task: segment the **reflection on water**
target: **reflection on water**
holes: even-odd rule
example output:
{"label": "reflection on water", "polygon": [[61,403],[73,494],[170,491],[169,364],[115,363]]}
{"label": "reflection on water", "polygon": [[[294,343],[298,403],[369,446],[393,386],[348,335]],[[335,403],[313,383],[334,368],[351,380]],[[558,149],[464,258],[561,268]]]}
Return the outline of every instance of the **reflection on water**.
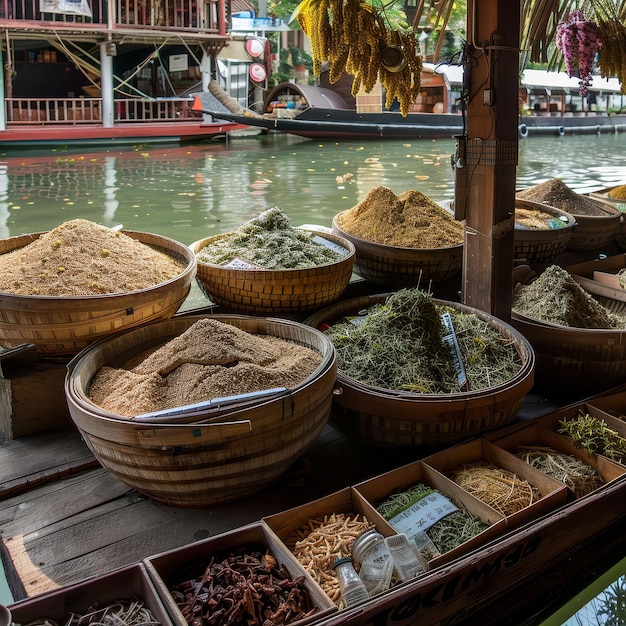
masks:
{"label": "reflection on water", "polygon": [[[382,184],[399,194],[408,189],[418,189],[438,202],[454,198],[454,173],[450,160],[455,151],[455,140],[336,142],[318,142],[285,135],[267,135],[196,146],[101,152],[51,152],[47,155],[4,156],[0,162],[0,237],[49,230],[64,221],[82,217],[108,225],[123,224],[126,229],[154,232],[189,244],[198,239],[230,230],[273,205],[282,208],[295,224],[312,223],[330,226],[334,215],[357,204],[373,188]],[[557,176],[572,188],[584,192],[626,182],[626,136],[540,137],[520,141],[518,187],[525,187]]]}

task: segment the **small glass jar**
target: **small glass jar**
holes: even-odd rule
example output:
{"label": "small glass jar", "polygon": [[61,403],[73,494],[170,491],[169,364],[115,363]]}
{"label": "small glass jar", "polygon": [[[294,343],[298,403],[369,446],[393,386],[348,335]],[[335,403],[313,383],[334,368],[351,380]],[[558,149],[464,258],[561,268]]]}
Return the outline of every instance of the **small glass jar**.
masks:
{"label": "small glass jar", "polygon": [[425,571],[423,564],[424,559],[413,550],[407,538],[406,534],[400,533],[386,538],[385,542],[391,554],[395,568],[401,580],[405,581],[410,579]]}
{"label": "small glass jar", "polygon": [[384,536],[374,528],[364,532],[354,541],[352,549],[352,557],[356,563],[363,564],[369,561],[373,562],[382,567],[385,561],[389,559],[391,555],[386,545]]}
{"label": "small glass jar", "polygon": [[346,607],[349,607],[369,599],[369,595],[367,589],[354,568],[352,558],[350,557],[337,558],[333,564],[333,568],[337,576],[342,597]]}

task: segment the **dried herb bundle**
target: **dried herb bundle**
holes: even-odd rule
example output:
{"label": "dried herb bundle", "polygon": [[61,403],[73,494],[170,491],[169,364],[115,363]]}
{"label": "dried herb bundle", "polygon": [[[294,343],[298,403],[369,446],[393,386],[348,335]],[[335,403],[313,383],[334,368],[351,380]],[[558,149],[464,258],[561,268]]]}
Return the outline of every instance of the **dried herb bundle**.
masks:
{"label": "dried herb bundle", "polygon": [[576,498],[583,496],[593,491],[605,482],[595,469],[573,455],[557,451],[551,448],[537,444],[532,446],[518,446],[517,456],[533,467],[564,484],[572,490]]}
{"label": "dried herb bundle", "polygon": [[[439,552],[443,554],[457,547],[463,543],[479,534],[487,528],[489,524],[463,510],[458,510],[446,516],[431,526],[425,531]],[[386,520],[390,520],[416,502],[430,494],[436,492],[436,490],[422,483],[418,483],[405,491],[391,494],[384,502],[377,505],[376,509]]]}
{"label": "dried herb bundle", "polygon": [[459,385],[452,354],[443,339],[446,332],[441,319],[441,313],[448,312],[452,319],[468,381],[471,390],[488,388],[510,380],[521,368],[521,360],[514,344],[508,337],[504,337],[487,322],[476,315],[461,312],[452,307],[436,305],[428,293],[417,288],[400,290],[388,297],[384,304],[378,304],[367,309],[367,314],[355,319],[340,322],[325,331],[336,347],[340,372],[364,384],[386,389],[429,394],[436,393],[459,393]]}
{"label": "dried herb bundle", "polygon": [[292,227],[289,217],[278,208],[274,207],[265,211],[242,225],[237,229],[211,242],[196,254],[197,261],[215,265],[223,265],[239,257],[269,270],[296,269],[304,269],[338,261],[342,256],[339,252],[313,240],[314,235],[308,231]]}
{"label": "dried herb bundle", "polygon": [[513,298],[513,309],[519,313],[531,318],[569,327],[595,329],[626,328],[626,317],[611,312],[586,292],[574,278],[564,269],[556,265],[547,267],[530,285],[521,285],[516,288]]}
{"label": "dried herb bundle", "polygon": [[503,515],[507,516],[517,512],[537,501],[539,497],[538,489],[513,473],[488,462],[478,461],[474,463],[463,464],[447,474],[452,480]]}
{"label": "dried herb bundle", "polygon": [[621,463],[626,459],[626,440],[603,421],[593,416],[581,413],[571,420],[564,419],[560,421],[560,427],[558,432],[571,438],[575,446],[586,449],[592,454],[602,455]]}
{"label": "dried herb bundle", "polygon": [[[135,596],[128,600],[120,600],[101,606],[97,602],[90,606],[84,614],[72,612],[64,623],[64,626],[161,626],[161,623],[140,597]],[[27,626],[57,626],[57,621],[42,617],[30,622]]]}

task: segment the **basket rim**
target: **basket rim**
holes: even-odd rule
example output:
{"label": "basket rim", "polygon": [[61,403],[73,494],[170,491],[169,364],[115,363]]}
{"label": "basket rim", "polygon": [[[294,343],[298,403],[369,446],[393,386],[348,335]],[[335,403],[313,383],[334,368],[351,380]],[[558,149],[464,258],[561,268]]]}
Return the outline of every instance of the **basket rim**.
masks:
{"label": "basket rim", "polygon": [[543,228],[533,228],[527,229],[518,228],[516,220],[514,228],[516,236],[518,234],[529,232],[539,232],[564,233],[573,231],[577,224],[578,226],[576,217],[571,213],[557,207],[516,197],[515,200],[515,206],[525,204],[530,205],[530,208],[535,208],[540,211],[559,217],[565,215],[568,219],[568,223],[562,227],[557,229]]}
{"label": "basket rim", "polygon": [[385,249],[408,251],[421,251],[428,252],[449,251],[462,249],[464,245],[464,242],[451,246],[445,246],[433,248],[395,246],[379,243],[369,240],[362,239],[345,231],[338,226],[337,222],[337,218],[351,210],[350,208],[335,215],[332,222],[333,226],[333,230],[336,230],[338,235],[355,242],[359,245],[363,245],[365,247],[375,247]]}
{"label": "basket rim", "polygon": [[[187,263],[186,267],[177,275],[167,280],[142,289],[120,292],[102,294],[64,296],[56,296],[25,294],[16,294],[9,292],[0,292],[0,300],[9,302],[22,300],[27,301],[64,302],[79,302],[104,300],[109,301],[134,295],[141,295],[177,282],[191,274],[195,274],[197,270],[197,262],[194,255],[188,246],[174,239],[154,233],[121,229],[122,232],[141,242],[141,235],[153,237],[169,242],[181,253]],[[4,239],[4,241],[28,237],[34,237],[33,241],[50,231],[40,231],[42,232],[24,234]],[[2,254],[5,254],[18,250],[28,244],[24,244]],[[167,254],[167,250],[163,249],[161,251]]]}
{"label": "basket rim", "polygon": [[590,335],[597,334],[605,337],[611,333],[619,337],[619,343],[624,343],[624,338],[626,338],[626,329],[617,329],[603,328],[595,329],[567,326],[563,325],[536,319],[523,314],[512,308],[511,311],[512,319],[539,328],[545,328],[554,331],[562,331],[573,332]]}
{"label": "basket rim", "polygon": [[[535,354],[530,341],[519,331],[511,325],[478,309],[460,303],[432,298],[433,303],[442,306],[450,306],[463,312],[475,314],[484,321],[491,322],[495,321],[500,329],[506,330],[510,337],[515,337],[517,350],[522,360],[522,364],[518,372],[508,380],[495,386],[464,392],[459,392],[443,394],[429,394],[388,389],[362,383],[344,374],[337,368],[337,383],[342,382],[349,385],[358,392],[369,393],[373,392],[385,399],[404,402],[425,401],[429,403],[446,402],[450,400],[465,399],[475,399],[496,394],[501,390],[508,390],[510,386],[521,382],[532,374],[535,366]],[[350,299],[339,304],[343,306],[333,305],[317,312],[305,320],[305,325],[329,308],[346,309],[366,307],[368,302],[372,304],[384,302],[393,292],[389,292]],[[526,352],[526,359],[523,358],[522,352]]]}
{"label": "basket rim", "polygon": [[280,269],[254,268],[233,268],[197,260],[197,254],[210,242],[230,235],[233,231],[218,234],[195,241],[188,246],[196,259],[197,265],[224,271],[235,272],[248,272],[252,271],[259,274],[280,273],[300,272],[315,271],[322,268],[339,265],[354,258],[356,254],[356,249],[353,243],[346,238],[334,233],[309,228],[305,228],[306,231],[328,239],[329,235],[340,239],[342,246],[348,250],[348,254],[334,261],[329,262],[302,268],[284,268]]}
{"label": "basket rim", "polygon": [[[269,323],[300,328],[313,333],[328,349],[327,353],[320,352],[321,362],[309,376],[279,395],[260,399],[258,404],[248,405],[243,409],[237,405],[233,405],[232,411],[219,415],[223,417],[236,415],[239,410],[247,410],[279,402],[306,388],[333,367],[336,362],[336,353],[333,342],[322,332],[315,328],[293,320],[238,314],[225,314],[204,314],[194,315],[182,314],[169,319],[150,323],[146,326],[132,328],[98,340],[85,347],[68,362],[64,385],[66,397],[71,400],[82,410],[96,418],[134,426],[139,428],[196,426],[204,420],[189,423],[161,422],[139,423],[130,418],[107,411],[91,401],[87,394],[87,390],[77,386],[73,373],[89,360],[93,352],[104,345],[122,341],[130,335],[144,333],[147,327],[165,326],[180,323],[183,328],[177,333],[156,338],[154,346],[160,346],[179,335],[201,319],[214,319],[227,323],[227,320],[254,321],[265,321]],[[92,377],[100,368],[92,373]]]}

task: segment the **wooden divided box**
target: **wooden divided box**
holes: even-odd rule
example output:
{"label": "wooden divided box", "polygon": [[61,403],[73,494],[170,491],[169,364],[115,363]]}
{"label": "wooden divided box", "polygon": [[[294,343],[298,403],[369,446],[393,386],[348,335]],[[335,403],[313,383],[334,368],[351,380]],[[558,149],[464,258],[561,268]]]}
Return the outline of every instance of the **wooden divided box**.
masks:
{"label": "wooden divided box", "polygon": [[[575,457],[595,470],[604,485],[626,474],[626,468],[620,464],[600,455],[593,455],[581,447],[575,446],[571,439],[563,436],[537,423],[533,423],[522,429],[510,434],[492,438],[495,444],[513,454],[517,454],[521,450],[550,450]],[[570,498],[574,499],[576,495],[574,488],[574,476],[564,475],[563,482],[568,486]]]}
{"label": "wooden divided box", "polygon": [[[317,580],[324,591],[339,605],[338,587],[331,571],[332,564],[337,556],[350,556],[353,542],[366,528],[374,526],[382,533],[381,526],[384,521],[374,508],[356,494],[352,487],[347,487],[324,497],[264,518],[263,522],[274,532],[290,551],[294,549],[297,536],[301,542],[310,531],[317,535],[328,530],[328,543],[321,548],[325,551],[316,555],[307,566],[307,571]],[[325,528],[319,529],[322,524]]]}
{"label": "wooden divided box", "polygon": [[[566,503],[568,499],[568,490],[562,483],[531,467],[527,463],[484,438],[478,438],[434,454],[423,459],[423,463],[444,476],[448,476],[455,469],[478,463],[485,463],[492,464],[507,472],[511,472],[537,490],[538,499],[518,510],[505,516],[505,522],[508,529],[518,526],[556,509]],[[490,489],[489,494],[493,494],[494,489]]]}
{"label": "wooden divided box", "polygon": [[[175,626],[187,626],[187,622],[176,600],[175,587],[188,582],[201,579],[212,559],[223,559],[230,554],[242,555],[259,552],[273,556],[277,566],[286,570],[291,579],[303,577],[303,594],[306,599],[306,606],[298,607],[310,613],[307,617],[289,623],[300,626],[315,621],[335,611],[336,607],[322,590],[264,522],[256,522],[228,532],[175,549],[155,555],[144,560],[144,564]],[[218,611],[220,606],[215,606],[211,611]]]}
{"label": "wooden divided box", "polygon": [[[463,489],[455,483],[421,462],[417,461],[362,482],[353,487],[355,493],[354,498],[361,508],[365,508],[366,504],[375,508],[393,494],[403,492],[420,483],[436,490],[450,501],[459,509],[489,525],[486,529],[454,548],[429,561],[429,570],[443,564],[471,551],[487,542],[506,530],[506,524],[502,515]],[[382,522],[377,524],[379,531],[387,537],[397,532],[393,526],[383,518]]]}
{"label": "wooden divided box", "polygon": [[[141,603],[141,607],[150,611],[155,620],[163,626],[171,626],[172,622],[144,566],[139,563],[116,570],[105,575],[90,579],[74,585],[61,588],[22,600],[8,606],[14,624],[57,624],[62,625],[70,622],[73,613],[79,616],[122,602],[122,610],[126,611],[130,608],[125,602],[135,600]],[[118,624],[126,623],[121,613]],[[99,619],[100,624],[108,620]],[[114,623],[112,617],[107,623]],[[120,610],[114,606],[112,610]]]}

